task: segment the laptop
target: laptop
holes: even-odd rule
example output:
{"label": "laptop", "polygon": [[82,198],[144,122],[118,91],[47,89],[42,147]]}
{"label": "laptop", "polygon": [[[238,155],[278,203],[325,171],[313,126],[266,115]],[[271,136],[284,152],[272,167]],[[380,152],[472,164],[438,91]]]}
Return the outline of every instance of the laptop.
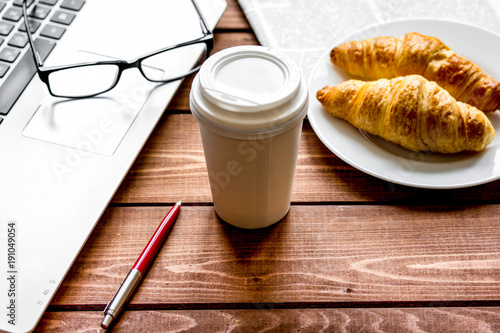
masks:
{"label": "laptop", "polygon": [[[54,98],[36,74],[20,88],[11,76],[19,74],[15,67],[24,61],[25,55],[31,57],[29,44],[24,45],[18,29],[23,29],[23,17],[18,17],[22,0],[0,0],[0,244],[2,276],[0,283],[0,330],[8,332],[28,332],[34,329],[108,204],[156,125],[180,84],[180,80],[165,84],[148,82],[137,69],[125,70],[115,89],[98,96],[80,99]],[[159,49],[202,36],[199,18],[190,0],[35,0],[27,10],[34,21],[40,24],[33,36],[55,44],[45,60],[45,66],[56,66],[91,61],[119,59],[130,60]],[[210,28],[214,28],[227,5],[225,0],[196,0]]]}

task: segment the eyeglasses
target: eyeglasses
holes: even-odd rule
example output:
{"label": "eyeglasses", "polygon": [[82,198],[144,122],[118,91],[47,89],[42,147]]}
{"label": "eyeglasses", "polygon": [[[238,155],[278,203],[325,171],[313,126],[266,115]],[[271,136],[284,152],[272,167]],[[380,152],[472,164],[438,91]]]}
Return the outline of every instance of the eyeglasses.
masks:
{"label": "eyeglasses", "polygon": [[122,60],[114,60],[80,63],[71,65],[44,67],[43,62],[35,45],[29,23],[26,4],[27,0],[23,0],[22,7],[25,27],[39,77],[47,86],[50,94],[56,97],[73,98],[81,98],[92,97],[109,91],[117,85],[123,71],[130,68],[137,68],[146,79],[152,82],[159,82],[166,83],[178,80],[196,72],[207,58],[213,47],[213,33],[208,27],[207,23],[195,0],[191,1],[198,15],[203,36],[196,39],[163,48],[130,61]]}

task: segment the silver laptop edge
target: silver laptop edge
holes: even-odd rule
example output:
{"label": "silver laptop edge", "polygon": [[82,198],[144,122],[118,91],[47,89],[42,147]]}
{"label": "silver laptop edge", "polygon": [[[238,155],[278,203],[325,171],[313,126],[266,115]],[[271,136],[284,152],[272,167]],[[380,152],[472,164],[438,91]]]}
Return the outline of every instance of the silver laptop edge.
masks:
{"label": "silver laptop edge", "polygon": [[[180,85],[180,81],[162,85],[154,85],[147,81],[134,69],[125,73],[116,90],[108,95],[93,99],[87,104],[80,101],[74,104],[48,96],[46,86],[35,76],[0,127],[0,247],[6,254],[0,264],[5,275],[0,281],[0,298],[3,312],[0,317],[0,330],[7,332],[28,332],[33,331],[98,221]],[[79,34],[69,30],[72,35],[68,34],[55,48],[48,61],[60,64],[64,61],[72,62],[73,58],[64,56],[65,51],[72,49],[76,56],[127,57],[129,50],[119,54],[110,54],[109,50],[87,49],[68,38]],[[88,0],[76,19],[81,27],[95,20],[99,2],[120,9],[121,0]],[[197,0],[212,29],[226,8],[226,0]],[[88,110],[89,117],[81,117],[86,127],[77,135],[70,135],[65,125]],[[171,12],[177,10],[179,1],[156,1],[158,11]],[[114,263],[108,263],[102,270],[112,269]],[[174,29],[168,34],[180,34],[179,29]],[[116,16],[111,15],[115,26],[121,24],[113,20]]]}

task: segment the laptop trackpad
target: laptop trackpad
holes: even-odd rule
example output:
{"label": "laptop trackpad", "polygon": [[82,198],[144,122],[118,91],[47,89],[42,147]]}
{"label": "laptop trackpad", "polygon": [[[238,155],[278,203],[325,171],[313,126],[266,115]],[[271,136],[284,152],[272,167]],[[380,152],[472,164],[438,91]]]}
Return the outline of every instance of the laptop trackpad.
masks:
{"label": "laptop trackpad", "polygon": [[89,152],[108,156],[114,153],[152,91],[155,84],[145,80],[138,70],[131,69],[124,71],[117,86],[109,92],[92,98],[78,99],[63,99],[50,96],[43,101],[23,131],[23,136],[41,140]]}

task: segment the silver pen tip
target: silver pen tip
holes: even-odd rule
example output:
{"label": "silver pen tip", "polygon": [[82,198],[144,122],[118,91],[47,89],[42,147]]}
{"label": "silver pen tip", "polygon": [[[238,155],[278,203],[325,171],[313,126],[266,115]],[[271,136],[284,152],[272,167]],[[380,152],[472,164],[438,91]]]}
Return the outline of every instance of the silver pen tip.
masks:
{"label": "silver pen tip", "polygon": [[110,315],[106,314],[101,324],[101,327],[104,329],[108,329],[111,324],[114,318]]}
{"label": "silver pen tip", "polygon": [[180,199],[176,204],[180,206],[182,202],[181,201]]}

